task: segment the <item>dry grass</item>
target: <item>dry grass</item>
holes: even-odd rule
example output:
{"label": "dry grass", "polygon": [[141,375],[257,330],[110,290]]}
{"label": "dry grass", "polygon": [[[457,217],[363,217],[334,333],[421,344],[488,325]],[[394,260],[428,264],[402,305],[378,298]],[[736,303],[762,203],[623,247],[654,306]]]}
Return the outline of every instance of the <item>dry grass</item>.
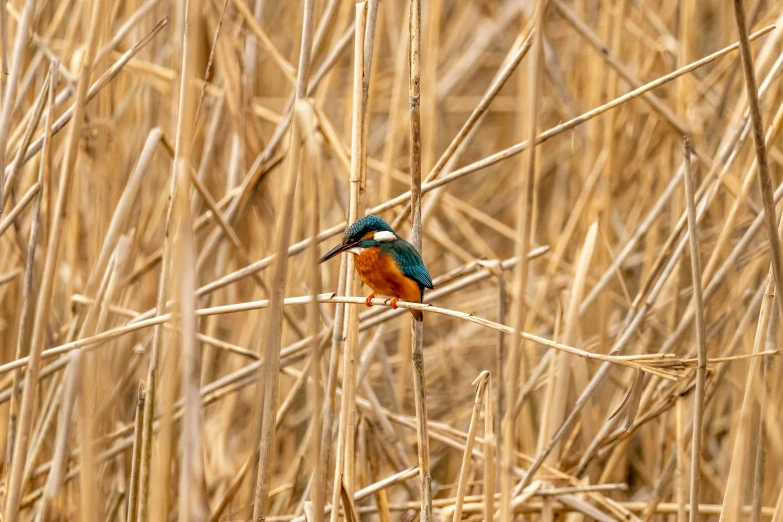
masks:
{"label": "dry grass", "polygon": [[[9,0],[0,22],[2,97],[0,121],[0,429],[3,520],[165,521],[510,520],[528,517],[543,520],[783,520],[780,330],[783,218],[771,213],[783,195],[781,131],[783,127],[783,1],[657,1],[505,0],[476,1],[202,0]],[[317,266],[315,262],[351,221],[366,213],[380,213],[419,248],[436,283],[425,304],[375,302],[369,311],[349,258]],[[412,321],[406,308],[424,310],[425,322]]]}

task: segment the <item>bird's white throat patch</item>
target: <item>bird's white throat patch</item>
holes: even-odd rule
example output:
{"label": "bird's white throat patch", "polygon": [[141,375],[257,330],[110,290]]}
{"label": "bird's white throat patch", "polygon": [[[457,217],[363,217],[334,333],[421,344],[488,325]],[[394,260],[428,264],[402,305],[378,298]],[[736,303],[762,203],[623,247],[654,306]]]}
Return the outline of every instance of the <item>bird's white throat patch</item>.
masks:
{"label": "bird's white throat patch", "polygon": [[353,247],[348,250],[351,254],[357,255],[361,255],[364,250],[364,248],[358,247]]}
{"label": "bird's white throat patch", "polygon": [[373,240],[380,242],[384,242],[393,241],[397,239],[394,233],[387,231],[379,231],[374,233]]}

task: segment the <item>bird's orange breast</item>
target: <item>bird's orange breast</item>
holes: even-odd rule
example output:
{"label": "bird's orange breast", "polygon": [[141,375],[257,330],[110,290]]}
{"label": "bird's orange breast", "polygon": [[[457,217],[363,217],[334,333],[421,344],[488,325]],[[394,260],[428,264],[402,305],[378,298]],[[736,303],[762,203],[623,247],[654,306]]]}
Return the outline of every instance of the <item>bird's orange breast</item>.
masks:
{"label": "bird's orange breast", "polygon": [[407,277],[401,272],[393,258],[389,255],[382,253],[378,247],[365,249],[361,254],[354,256],[354,264],[358,274],[365,284],[370,287],[376,295],[388,297],[398,297],[404,301],[415,302],[420,302],[421,291],[417,282]]}

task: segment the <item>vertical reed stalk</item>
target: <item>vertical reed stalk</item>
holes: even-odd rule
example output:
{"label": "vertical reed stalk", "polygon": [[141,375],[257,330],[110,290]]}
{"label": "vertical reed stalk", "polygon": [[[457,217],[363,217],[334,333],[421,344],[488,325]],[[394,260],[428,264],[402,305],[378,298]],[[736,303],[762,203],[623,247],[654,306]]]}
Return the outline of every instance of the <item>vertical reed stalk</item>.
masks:
{"label": "vertical reed stalk", "polygon": [[[543,57],[543,37],[546,8],[546,0],[537,0],[536,5],[536,21],[529,66],[528,105],[528,127],[527,131],[529,144],[527,167],[519,173],[521,191],[518,210],[515,253],[519,261],[515,271],[514,288],[515,297],[512,316],[513,325],[517,332],[521,331],[526,323],[527,309],[525,298],[528,284],[529,266],[527,255],[529,250],[533,225],[533,209],[536,179],[536,143],[540,80]],[[511,505],[512,487],[512,467],[515,461],[516,435],[514,408],[507,407],[502,421],[501,478],[500,516],[502,522],[510,522],[513,517]],[[520,335],[515,335],[510,345],[507,370],[504,383],[506,400],[509,404],[517,394],[517,388],[519,377],[520,353],[525,346]]]}
{"label": "vertical reed stalk", "polygon": [[[354,470],[355,456],[356,376],[358,357],[358,310],[356,306],[351,306],[346,309],[343,327],[345,334],[345,352],[343,360],[343,388],[337,443],[332,499],[333,508],[330,518],[331,522],[336,522],[339,516],[339,509],[334,509],[343,500],[343,508],[346,513],[353,512]],[[352,85],[353,103],[351,134],[351,159],[349,185],[350,192],[348,222],[353,222],[360,217],[364,207],[364,189],[366,181],[366,150],[364,145],[365,105],[363,94],[366,70],[365,65],[365,40],[367,24],[368,6],[366,1],[355,4],[355,24],[353,81]],[[360,282],[354,270],[348,269],[346,273],[346,294],[355,295],[359,290]]]}
{"label": "vertical reed stalk", "polygon": [[139,471],[142,441],[143,420],[146,396],[146,384],[142,379],[139,383],[137,402],[137,406],[134,421],[133,447],[132,454],[131,472],[128,489],[126,519],[129,522],[136,522],[138,513]]}
{"label": "vertical reed stalk", "polygon": [[201,39],[202,27],[199,18],[201,2],[197,0],[179,0],[178,5],[178,33],[177,38],[181,38],[178,101],[174,157],[172,163],[172,176],[176,178],[175,211],[177,226],[175,245],[175,255],[177,267],[175,307],[179,312],[178,331],[181,351],[182,373],[181,387],[184,400],[184,408],[180,438],[180,470],[178,500],[179,521],[205,522],[210,517],[203,459],[203,419],[200,394],[201,362],[201,345],[196,340],[197,322],[195,314],[195,298],[196,278],[194,262],[196,250],[190,206],[191,188],[191,165],[192,133],[198,99],[198,93],[192,80],[197,62],[196,45]]}
{"label": "vertical reed stalk", "polygon": [[684,143],[684,160],[685,173],[684,180],[687,211],[691,264],[691,272],[694,295],[697,353],[698,360],[693,407],[693,425],[691,449],[690,488],[690,522],[698,522],[699,512],[695,507],[699,505],[700,489],[701,463],[702,421],[703,421],[707,363],[706,344],[706,333],[704,321],[704,309],[701,282],[701,266],[699,250],[698,228],[695,204],[694,187],[691,171],[691,148],[690,141],[686,139]]}
{"label": "vertical reed stalk", "polygon": [[493,522],[494,514],[496,468],[495,451],[496,446],[495,433],[495,421],[494,406],[492,391],[492,382],[491,375],[488,374],[485,395],[484,414],[485,418],[484,433],[484,482],[483,486],[484,506],[484,518],[485,522]]}
{"label": "vertical reed stalk", "polygon": [[[411,187],[410,194],[412,223],[410,237],[411,244],[421,253],[422,249],[422,222],[421,199],[422,165],[420,78],[421,40],[421,0],[411,0],[409,14],[409,103],[410,125],[410,167]],[[420,518],[423,522],[430,522],[432,518],[432,495],[426,390],[423,349],[423,322],[413,319],[411,323],[412,341],[411,353],[413,368],[414,395],[416,414],[418,457],[420,480],[421,503]]]}
{"label": "vertical reed stalk", "polygon": [[489,372],[483,371],[476,379],[473,384],[476,386],[476,393],[464,452],[458,480],[453,517],[453,522],[459,522],[462,518],[462,509],[469,478],[470,466],[473,455],[473,448],[480,419],[482,405],[490,376]]}
{"label": "vertical reed stalk", "polygon": [[[278,395],[278,379],[283,323],[283,305],[288,267],[288,258],[287,253],[291,240],[292,217],[297,183],[300,168],[301,134],[297,120],[293,119],[291,123],[288,160],[285,173],[283,189],[283,203],[278,219],[276,249],[277,254],[270,297],[271,308],[267,316],[265,333],[263,383],[259,388],[260,395],[259,402],[263,403],[260,443],[258,455],[258,473],[254,496],[253,519],[260,522],[267,517],[267,500],[273,464],[275,425]],[[305,0],[299,61],[297,75],[294,107],[306,95],[310,72],[314,6],[314,0]]]}

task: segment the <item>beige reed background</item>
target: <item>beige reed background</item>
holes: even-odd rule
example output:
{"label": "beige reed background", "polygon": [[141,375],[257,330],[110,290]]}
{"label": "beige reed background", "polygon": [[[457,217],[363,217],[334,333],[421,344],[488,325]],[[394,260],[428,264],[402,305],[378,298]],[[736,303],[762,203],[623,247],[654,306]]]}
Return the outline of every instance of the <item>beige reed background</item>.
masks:
{"label": "beige reed background", "polygon": [[[783,124],[783,3],[778,0],[372,0],[359,4],[346,0],[6,0],[0,27],[0,173],[0,501],[4,520],[156,521],[421,520],[783,521],[780,309],[774,297],[783,287],[783,258],[774,203],[783,195],[781,128]],[[370,212],[380,214],[419,247],[436,284],[425,305],[363,307],[364,289],[347,259],[316,265],[316,259],[339,239],[347,222]],[[407,306],[425,309],[424,326],[412,325]]]}

